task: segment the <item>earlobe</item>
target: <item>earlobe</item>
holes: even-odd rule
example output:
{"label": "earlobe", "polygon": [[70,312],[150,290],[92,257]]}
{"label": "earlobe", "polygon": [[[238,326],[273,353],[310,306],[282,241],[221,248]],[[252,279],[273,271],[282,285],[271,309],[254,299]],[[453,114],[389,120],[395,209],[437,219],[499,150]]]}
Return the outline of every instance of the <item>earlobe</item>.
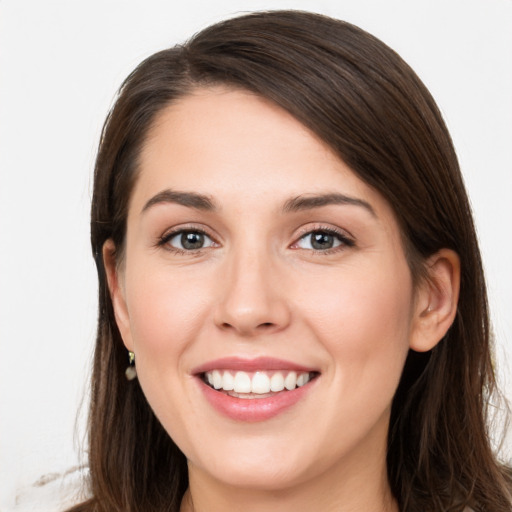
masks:
{"label": "earlobe", "polygon": [[116,257],[116,248],[114,243],[110,238],[103,244],[103,259],[107,280],[110,295],[114,311],[116,323],[120,332],[121,336],[126,347],[129,351],[133,351],[133,346],[130,327],[129,316],[125,298],[124,289],[122,285],[122,275]]}
{"label": "earlobe", "polygon": [[460,258],[454,251],[447,249],[442,249],[428,259],[426,266],[428,275],[419,286],[417,293],[415,310],[410,341],[410,349],[420,352],[425,352],[433,349],[445,335],[455,319],[458,302],[460,282]]}

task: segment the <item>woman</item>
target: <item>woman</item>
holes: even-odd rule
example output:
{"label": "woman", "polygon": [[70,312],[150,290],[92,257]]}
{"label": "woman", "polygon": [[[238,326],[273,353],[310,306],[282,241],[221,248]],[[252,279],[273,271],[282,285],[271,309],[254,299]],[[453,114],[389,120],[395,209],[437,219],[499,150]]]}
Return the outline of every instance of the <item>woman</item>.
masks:
{"label": "woman", "polygon": [[494,392],[485,283],[470,209],[451,141],[434,101],[412,70],[389,47],[352,25],[311,13],[277,11],[244,16],[209,27],[184,45],[152,55],[129,76],[104,127],[96,165],[92,217],[92,244],[100,281],[100,313],[93,377],[89,431],[90,499],[73,510],[109,511],[326,510],[440,511],[445,510],[511,510],[510,471],[495,461],[486,432],[486,409]]}

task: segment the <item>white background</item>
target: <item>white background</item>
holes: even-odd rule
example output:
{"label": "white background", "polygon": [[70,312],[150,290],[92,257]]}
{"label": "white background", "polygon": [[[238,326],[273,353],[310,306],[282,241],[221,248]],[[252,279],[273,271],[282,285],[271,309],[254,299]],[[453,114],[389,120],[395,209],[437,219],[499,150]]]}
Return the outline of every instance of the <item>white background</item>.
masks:
{"label": "white background", "polygon": [[[410,63],[433,93],[452,133],[474,209],[486,268],[497,344],[497,358],[503,390],[512,399],[512,227],[512,0],[417,0],[171,1],[144,0],[136,1],[89,0],[77,1],[0,0],[0,508],[1,512],[23,509],[23,497],[45,474],[47,481],[79,463],[86,403],[74,435],[78,408],[87,391],[87,378],[95,332],[96,300],[96,277],[89,246],[88,216],[93,162],[103,119],[122,80],[145,56],[183,40],[209,24],[242,11],[281,8],[313,10],[350,21],[375,34],[400,53]],[[48,510],[39,503],[33,510]]]}

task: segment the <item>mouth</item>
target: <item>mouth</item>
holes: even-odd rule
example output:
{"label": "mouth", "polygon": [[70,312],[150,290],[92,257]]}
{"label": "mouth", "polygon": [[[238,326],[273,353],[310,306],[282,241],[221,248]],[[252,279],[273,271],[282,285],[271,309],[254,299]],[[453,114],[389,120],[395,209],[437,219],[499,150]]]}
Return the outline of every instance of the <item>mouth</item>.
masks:
{"label": "mouth", "polygon": [[200,374],[200,377],[207,386],[219,392],[232,397],[242,399],[262,399],[272,397],[284,392],[289,392],[307,385],[309,382],[318,377],[319,373],[315,371],[301,371],[289,370],[271,371],[262,369],[249,372],[248,371],[223,369],[213,369]]}
{"label": "mouth", "polygon": [[292,362],[279,359],[264,357],[253,359],[228,357],[208,362],[192,370],[203,396],[210,405],[221,415],[237,422],[261,422],[280,416],[286,411],[291,410],[304,411],[299,404],[303,404],[303,408],[309,402],[307,397],[311,395],[321,374],[317,369]]}

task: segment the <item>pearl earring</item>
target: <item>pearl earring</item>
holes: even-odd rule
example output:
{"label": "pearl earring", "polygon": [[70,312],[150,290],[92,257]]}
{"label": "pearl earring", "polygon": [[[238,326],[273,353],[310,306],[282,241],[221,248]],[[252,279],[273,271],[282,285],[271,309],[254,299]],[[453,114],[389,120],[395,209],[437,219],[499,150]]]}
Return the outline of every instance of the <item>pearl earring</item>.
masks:
{"label": "pearl earring", "polygon": [[137,372],[135,366],[135,356],[134,352],[130,351],[128,352],[129,362],[129,366],[126,368],[125,373],[126,378],[130,381],[136,378],[137,376]]}

